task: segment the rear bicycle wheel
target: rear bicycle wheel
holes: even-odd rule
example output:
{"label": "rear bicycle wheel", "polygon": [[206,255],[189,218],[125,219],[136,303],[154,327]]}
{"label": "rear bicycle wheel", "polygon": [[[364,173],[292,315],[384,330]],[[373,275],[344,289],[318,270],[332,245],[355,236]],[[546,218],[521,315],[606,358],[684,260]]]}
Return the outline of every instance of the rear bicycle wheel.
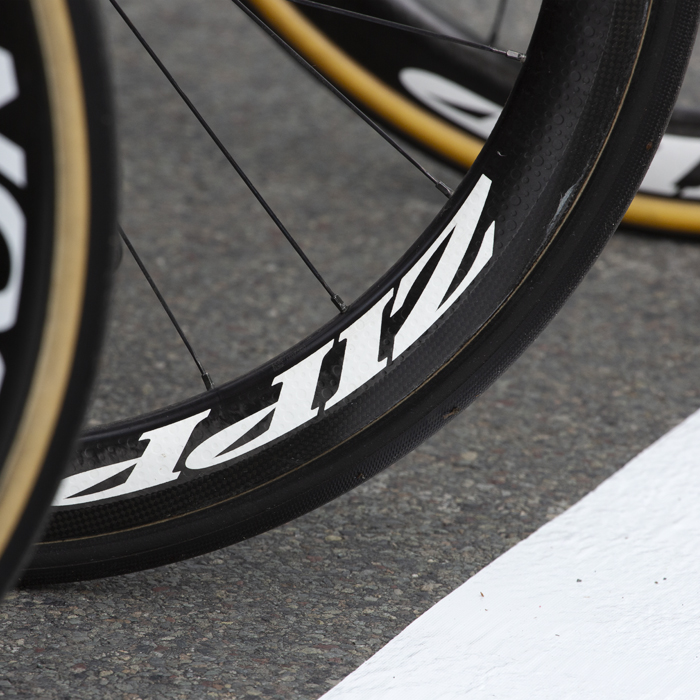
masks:
{"label": "rear bicycle wheel", "polygon": [[[304,5],[291,5],[285,0],[248,0],[249,4],[283,34],[302,54],[310,56],[325,75],[383,123],[427,152],[461,169],[471,167],[507,99],[519,71],[518,63],[505,61],[492,54],[463,48],[448,42],[377,25]],[[623,220],[627,224],[644,228],[700,235],[700,112],[684,109],[674,112],[655,158]],[[482,39],[467,24],[470,18],[465,9],[461,26],[449,14],[440,14],[440,3],[410,0],[322,0],[324,4],[450,36],[466,39]]]}
{"label": "rear bicycle wheel", "polygon": [[[96,22],[88,2],[36,2],[4,4],[0,11],[0,593],[13,583],[42,522],[79,426],[97,350],[97,334],[105,299],[106,266],[109,261],[108,235],[114,210],[109,97],[104,85]],[[91,56],[88,69],[81,62]],[[90,91],[90,101],[85,100],[86,86]],[[81,13],[76,26],[74,12]]]}
{"label": "rear bicycle wheel", "polygon": [[543,7],[526,62],[506,109],[476,164],[427,230],[389,272],[342,314],[298,345],[244,377],[178,405],[88,433],[60,489],[51,524],[25,577],[26,582],[64,581],[109,575],[175,561],[249,537],[310,510],[371,477],[434,432],[489,385],[531,341],[571,292],[619,221],[662,135],[684,69],[697,21],[697,3],[680,0],[674,3],[600,2],[575,4],[550,0]]}

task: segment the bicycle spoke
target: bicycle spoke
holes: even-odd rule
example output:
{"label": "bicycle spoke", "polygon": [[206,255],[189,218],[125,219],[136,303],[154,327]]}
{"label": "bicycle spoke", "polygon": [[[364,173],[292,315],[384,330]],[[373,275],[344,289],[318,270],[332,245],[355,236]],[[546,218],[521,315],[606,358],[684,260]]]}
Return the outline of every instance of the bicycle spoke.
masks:
{"label": "bicycle spoke", "polygon": [[390,145],[431,181],[436,188],[449,198],[453,192],[451,188],[443,182],[434,177],[431,173],[406,151],[386,132],[341,91],[337,88],[317,69],[271,28],[240,0],[230,0],[259,26],[272,38],[293,58],[303,67],[316,78],[390,144]]}
{"label": "bicycle spoke", "polygon": [[496,42],[502,26],[507,6],[509,0],[499,0],[492,28],[488,39],[488,43],[492,44]]}
{"label": "bicycle spoke", "polygon": [[115,9],[170,83],[234,169],[297,253],[307,267],[323,287],[338,310],[343,313],[347,308],[341,297],[333,291],[302,249],[240,166],[168,70],[152,48],[138,30],[116,0],[109,0]]}
{"label": "bicycle spoke", "polygon": [[207,390],[213,389],[214,385],[209,373],[205,371],[193,348],[181,327],[148,271],[134,247],[119,223],[117,227],[120,235],[133,257],[174,326],[179,335],[193,359],[198,369]]}
{"label": "bicycle spoke", "polygon": [[[489,44],[495,43],[495,35],[490,39],[488,44],[477,42],[424,29],[346,9],[327,5],[316,0],[289,0],[294,3],[381,25],[394,29],[451,42],[467,47],[494,53],[522,62],[526,60],[526,55],[516,51],[500,49]],[[506,0],[500,0],[498,12],[503,15]],[[497,22],[499,30],[501,22]]]}

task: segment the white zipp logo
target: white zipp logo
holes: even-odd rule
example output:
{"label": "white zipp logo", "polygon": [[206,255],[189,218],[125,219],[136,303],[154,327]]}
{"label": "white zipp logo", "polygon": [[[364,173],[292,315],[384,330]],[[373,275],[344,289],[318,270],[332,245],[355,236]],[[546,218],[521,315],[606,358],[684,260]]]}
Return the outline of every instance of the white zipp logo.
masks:
{"label": "white zipp logo", "polygon": [[502,106],[455,82],[434,73],[419,68],[404,68],[399,73],[399,79],[405,89],[417,99],[437,113],[471,133],[484,139],[488,138],[502,110]]}
{"label": "white zipp logo", "polygon": [[[383,317],[390,304],[389,316],[393,318],[402,310],[421,273],[442,247],[444,248],[428,280],[395,336],[391,363],[411,347],[461,296],[493,256],[495,222],[487,228],[471,267],[455,288],[451,290],[484,208],[491,185],[490,179],[482,175],[470,195],[443,231],[394,288],[340,334],[337,340],[332,340],[273,379],[271,387],[279,387],[279,396],[274,403],[251,414],[207,438],[191,451],[184,462],[188,470],[205,470],[240,457],[285,435],[314,419],[320,410],[313,404],[322,363],[335,344],[345,343],[341,375],[336,393],[324,403],[326,411],[364,386],[391,362],[388,358],[379,359]],[[149,443],[141,456],[67,477],[62,481],[54,502],[55,506],[78,505],[138,492],[176,480],[182,472],[174,471],[197,425],[209,416],[210,409],[145,433],[139,439]],[[256,436],[245,440],[252,430]]]}
{"label": "white zipp logo", "polygon": [[[4,252],[9,264],[6,274],[1,269],[0,290],[0,333],[7,331],[15,326],[19,306],[24,262],[26,227],[26,218],[18,203],[6,187],[0,184],[0,247],[5,248]],[[26,187],[26,159],[25,150],[0,133],[0,174],[19,188]],[[0,109],[16,99],[19,93],[13,57],[7,50],[0,48]],[[0,353],[0,387],[2,387],[5,371],[5,361]]]}
{"label": "white zipp logo", "polygon": [[[484,139],[488,138],[502,110],[500,105],[459,84],[432,72],[416,68],[404,68],[399,73],[399,79],[405,89],[415,98],[440,115],[468,132]],[[640,187],[640,192],[669,197],[700,200],[700,137],[666,134],[662,139],[658,150]]]}
{"label": "white zipp logo", "polygon": [[662,138],[659,148],[645,177],[640,187],[641,192],[671,197],[678,196],[689,199],[700,199],[700,139],[688,136],[667,134]]}

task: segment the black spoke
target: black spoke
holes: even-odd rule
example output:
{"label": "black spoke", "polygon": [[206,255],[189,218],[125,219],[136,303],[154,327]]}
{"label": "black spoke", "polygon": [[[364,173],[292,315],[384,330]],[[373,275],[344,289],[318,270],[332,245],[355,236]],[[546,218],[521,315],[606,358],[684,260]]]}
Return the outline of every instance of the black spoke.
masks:
{"label": "black spoke", "polygon": [[205,371],[193,348],[181,327],[148,271],[134,247],[121,226],[122,225],[118,225],[118,230],[120,235],[140,269],[171,321],[194,361],[199,371],[207,391],[214,388],[212,380],[208,372]]}
{"label": "black spoke", "polygon": [[[296,4],[303,5],[380,25],[399,30],[455,43],[464,46],[498,54],[521,62],[525,61],[526,56],[518,51],[499,49],[490,44],[495,43],[495,35],[490,39],[488,44],[481,43],[458,37],[443,34],[429,30],[345,9],[325,4],[316,0],[289,0]],[[499,12],[503,14],[506,0],[500,0]]]}
{"label": "black spoke", "polygon": [[452,195],[452,189],[443,182],[434,177],[431,173],[406,151],[386,132],[341,91],[337,88],[317,69],[251,10],[240,0],[230,0],[237,6],[258,25],[272,38],[293,58],[324,85],[391,145],[396,150],[430,180],[438,190],[448,197]]}
{"label": "black spoke", "polygon": [[214,142],[273,221],[295,250],[307,267],[317,279],[327,292],[331,300],[341,313],[347,308],[341,297],[332,290],[296,241],[228,150],[165,66],[151,47],[135,26],[116,0],[109,0],[129,28],[145,49]]}
{"label": "black spoke", "polygon": [[507,6],[509,0],[499,0],[491,32],[487,41],[491,44],[496,43],[501,29]]}

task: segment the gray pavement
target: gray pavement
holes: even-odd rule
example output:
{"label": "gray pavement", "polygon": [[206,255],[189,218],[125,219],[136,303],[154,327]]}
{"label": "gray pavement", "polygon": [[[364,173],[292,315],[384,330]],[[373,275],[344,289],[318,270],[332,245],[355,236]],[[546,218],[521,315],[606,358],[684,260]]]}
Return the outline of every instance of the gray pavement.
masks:
{"label": "gray pavement", "polygon": [[[348,495],[271,533],[203,557],[151,571],[92,582],[13,591],[0,608],[0,696],[63,698],[314,698],[333,685],[449,591],[596,486],[647,445],[700,406],[699,240],[658,238],[618,232],[588,278],[533,347],[483,397],[417,451]],[[349,299],[390,264],[440,204],[440,195],[229,10],[228,2],[210,3],[164,0],[126,3],[206,113],[342,295]],[[270,356],[334,311],[189,117],[119,25],[110,21],[120,99],[120,126],[124,139],[123,221],[195,340],[205,363],[217,382]],[[197,373],[126,255],[120,270],[106,354],[89,421],[109,420],[160,405],[199,390]],[[456,175],[434,166],[442,179],[455,183]]]}

